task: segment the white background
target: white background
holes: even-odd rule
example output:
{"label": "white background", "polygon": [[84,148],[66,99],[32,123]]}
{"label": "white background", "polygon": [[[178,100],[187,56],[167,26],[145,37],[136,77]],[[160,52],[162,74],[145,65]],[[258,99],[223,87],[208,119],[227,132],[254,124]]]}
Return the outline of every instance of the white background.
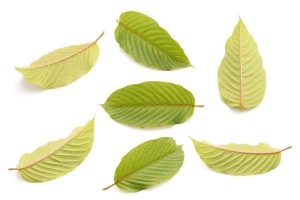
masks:
{"label": "white background", "polygon": [[[300,31],[300,6],[297,1],[213,0],[207,1],[193,0],[124,0],[66,1],[0,0],[0,135],[0,199],[107,199],[232,199],[299,199],[300,157],[299,115]],[[167,81],[180,84],[192,92],[196,99],[197,104],[204,104],[206,108],[196,108],[194,115],[185,123],[167,128],[148,130],[130,128],[113,121],[98,104],[103,103],[114,90],[130,84],[143,82],[148,80]],[[257,41],[267,75],[267,88],[265,97],[259,107],[249,112],[242,113],[231,109],[222,102],[219,96],[217,81],[217,70],[224,55],[224,46],[238,20],[238,16],[242,17],[249,30]],[[156,19],[182,46],[195,68],[189,68],[168,72],[153,70],[137,64],[120,50],[114,38],[114,30],[117,25],[116,20],[122,12],[131,10],[140,11]],[[115,169],[123,155],[139,143],[162,136],[170,136],[175,138],[178,144],[184,144],[185,162],[178,174],[171,180],[154,188],[134,194],[123,192],[114,187],[107,191],[100,189],[112,183]],[[25,181],[14,171],[7,172],[7,168],[16,166],[21,155],[26,152],[30,152],[49,141],[65,137],[77,126],[82,126],[96,114],[96,118],[94,146],[84,163],[72,172],[60,178],[46,183],[32,184]],[[28,65],[34,60],[56,48],[93,41],[104,30],[106,35],[98,42],[100,46],[99,61],[89,73],[71,85],[56,90],[42,90],[26,82],[14,67]],[[283,153],[280,165],[274,170],[266,174],[247,177],[236,177],[217,173],[207,168],[198,157],[188,136],[218,144],[225,144],[230,142],[255,144],[265,142],[276,148],[284,148],[291,145],[295,148]]]}

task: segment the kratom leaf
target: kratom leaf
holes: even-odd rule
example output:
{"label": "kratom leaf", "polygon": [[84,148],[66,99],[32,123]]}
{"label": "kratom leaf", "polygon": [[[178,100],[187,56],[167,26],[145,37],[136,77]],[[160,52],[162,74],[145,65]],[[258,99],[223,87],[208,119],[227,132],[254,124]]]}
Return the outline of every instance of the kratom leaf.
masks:
{"label": "kratom leaf", "polygon": [[94,119],[90,121],[84,126],[77,128],[73,131],[69,137],[52,142],[47,143],[47,144],[36,149],[34,152],[25,154],[21,157],[17,168],[12,168],[9,170],[18,170],[23,178],[30,182],[43,182],[51,180],[57,178],[66,174],[73,170],[82,163],[89,153],[93,144],[94,134]]}
{"label": "kratom leaf", "polygon": [[220,95],[224,102],[231,107],[242,110],[247,110],[255,108],[262,100],[264,96],[266,84],[266,78],[265,71],[262,65],[262,61],[257,45],[252,36],[251,36],[242,20],[240,19],[234,30],[233,34],[227,39],[225,50],[225,56],[222,61],[218,73],[218,79]]}
{"label": "kratom leaf", "polygon": [[16,68],[17,72],[18,71],[31,83],[45,89],[56,88],[60,87],[65,86],[75,81],[87,73],[93,66],[97,61],[99,53],[99,48],[96,42],[101,38],[104,33],[102,33],[94,42],[85,44],[69,46],[67,47],[58,49],[43,56],[39,59],[31,63],[28,67],[22,68]]}
{"label": "kratom leaf", "polygon": [[110,96],[102,106],[109,115],[113,119],[120,123],[135,127],[146,128],[150,128],[166,126],[183,123],[192,115],[195,107],[196,107],[194,98],[191,92],[176,84],[165,82],[152,81],[150,82],[145,82],[138,84],[130,85],[120,89],[111,94]]}
{"label": "kratom leaf", "polygon": [[284,148],[283,150],[275,149],[266,144],[262,143],[255,146],[244,144],[232,144],[216,146],[210,144],[206,142],[200,142],[193,140],[194,145],[196,150],[200,157],[207,166],[215,171],[225,174],[240,176],[252,175],[261,174],[265,173],[277,167],[280,161],[281,157],[281,152],[292,147]]}
{"label": "kratom leaf", "polygon": [[115,31],[115,37],[120,46],[125,52],[131,56],[138,62],[145,65],[156,69],[163,70],[170,70],[182,68],[187,67],[191,65],[188,59],[183,50],[180,46],[168,33],[168,32],[161,28],[157,22],[148,16],[139,12],[129,11],[121,14],[117,27]]}
{"label": "kratom leaf", "polygon": [[137,192],[151,187],[158,184],[171,178],[178,172],[182,165],[184,160],[184,153],[181,146],[177,146],[175,142],[172,138],[163,137],[158,139],[148,141],[141,144],[136,147],[126,154],[122,159],[120,163],[115,172],[114,182],[115,183],[103,189],[103,191],[115,185],[117,185],[120,189],[132,192]]}

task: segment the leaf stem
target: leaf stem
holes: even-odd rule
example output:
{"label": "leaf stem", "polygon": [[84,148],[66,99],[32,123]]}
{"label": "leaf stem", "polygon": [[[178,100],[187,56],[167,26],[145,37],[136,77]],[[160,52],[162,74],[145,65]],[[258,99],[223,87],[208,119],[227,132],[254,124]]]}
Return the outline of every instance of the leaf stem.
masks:
{"label": "leaf stem", "polygon": [[292,148],[292,146],[290,146],[281,150],[279,151],[282,152]]}
{"label": "leaf stem", "polygon": [[204,107],[204,105],[194,105],[194,107]]}
{"label": "leaf stem", "polygon": [[95,43],[99,41],[104,34],[106,32],[103,31],[93,43]]}
{"label": "leaf stem", "polygon": [[115,183],[112,184],[104,188],[101,189],[103,190],[107,190],[117,184]]}
{"label": "leaf stem", "polygon": [[17,168],[9,168],[8,170],[10,171],[15,170],[20,170]]}

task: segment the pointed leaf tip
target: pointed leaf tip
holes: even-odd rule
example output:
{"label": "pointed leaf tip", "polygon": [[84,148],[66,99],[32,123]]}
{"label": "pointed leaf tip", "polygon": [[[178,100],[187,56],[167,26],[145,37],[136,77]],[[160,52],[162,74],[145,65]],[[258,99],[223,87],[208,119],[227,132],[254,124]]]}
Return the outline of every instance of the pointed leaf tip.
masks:
{"label": "pointed leaf tip", "polygon": [[239,16],[239,22],[243,22],[243,21],[240,15]]}

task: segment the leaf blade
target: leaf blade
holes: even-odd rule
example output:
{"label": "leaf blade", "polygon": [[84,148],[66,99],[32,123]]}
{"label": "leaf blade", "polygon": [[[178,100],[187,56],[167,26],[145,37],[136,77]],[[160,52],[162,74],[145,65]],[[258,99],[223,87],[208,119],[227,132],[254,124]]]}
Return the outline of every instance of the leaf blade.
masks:
{"label": "leaf blade", "polygon": [[277,167],[281,159],[281,152],[291,148],[291,147],[281,150],[273,148],[266,144],[262,143],[254,146],[245,144],[234,144],[222,145],[218,146],[212,145],[206,142],[200,142],[192,139],[193,143],[198,154],[202,161],[211,169],[217,172],[230,175],[239,176],[245,176],[261,174],[271,171]]}
{"label": "leaf blade", "polygon": [[51,142],[38,148],[31,153],[26,153],[21,157],[18,166],[14,170],[18,170],[22,177],[26,180],[30,182],[44,182],[52,180],[64,175],[68,173],[73,170],[81,164],[87,156],[92,148],[94,136],[94,119],[90,121],[84,126],[74,129],[72,133],[66,138]]}
{"label": "leaf blade", "polygon": [[115,31],[115,37],[121,48],[138,62],[149,67],[161,70],[170,70],[182,68],[187,67],[191,65],[188,59],[183,50],[178,43],[171,37],[167,31],[160,27],[156,21],[150,17],[144,14],[138,12],[132,11],[122,13],[118,22],[118,25]]}
{"label": "leaf blade", "polygon": [[122,124],[142,128],[151,128],[167,126],[183,123],[193,114],[195,105],[195,100],[191,92],[179,85],[166,82],[154,81],[142,82],[144,83],[130,85],[113,92],[102,106],[112,119]]}
{"label": "leaf blade", "polygon": [[136,192],[152,187],[157,184],[170,179],[177,173],[183,164],[184,156],[181,146],[177,146],[174,140],[170,138],[163,137],[158,139],[152,140],[147,141],[141,144],[134,148],[125,155],[122,159],[115,172],[114,184],[106,188],[107,189],[113,185],[117,185],[120,189],[125,190],[131,192]]}
{"label": "leaf blade", "polygon": [[77,80],[90,71],[91,69],[96,63],[98,59],[99,51],[99,47],[96,42],[103,36],[104,32],[93,42],[85,44],[68,46],[63,48],[57,49],[41,57],[37,60],[33,62],[27,67],[16,67],[16,70],[24,76],[26,80],[33,84],[45,89],[52,89],[62,87],[70,84]]}
{"label": "leaf blade", "polygon": [[226,42],[225,51],[225,55],[219,67],[218,76],[219,91],[222,99],[227,105],[235,109],[246,110],[252,109],[258,106],[262,100],[264,96],[266,84],[266,75],[262,63],[262,59],[259,53],[257,45],[251,34],[248,32],[247,28],[241,19],[240,19],[233,32]]}

